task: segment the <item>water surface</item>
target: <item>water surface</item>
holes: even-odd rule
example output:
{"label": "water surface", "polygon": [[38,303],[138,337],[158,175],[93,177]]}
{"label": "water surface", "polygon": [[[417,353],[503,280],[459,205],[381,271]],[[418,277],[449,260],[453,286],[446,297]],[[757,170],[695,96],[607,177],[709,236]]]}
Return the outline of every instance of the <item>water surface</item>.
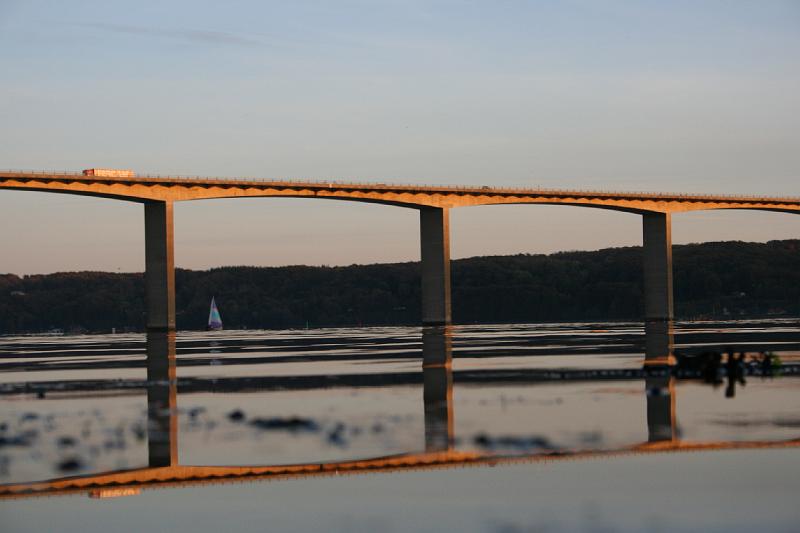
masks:
{"label": "water surface", "polygon": [[[105,531],[123,523],[131,530],[218,530],[224,523],[242,530],[278,529],[283,530],[440,530],[444,527],[474,531],[752,529],[794,530],[798,513],[790,498],[800,490],[796,466],[800,439],[800,323],[787,320],[676,324],[673,349],[688,358],[711,350],[747,354],[736,376],[724,364],[712,378],[696,370],[643,370],[645,340],[639,323],[464,326],[431,333],[418,327],[273,331],[186,332],[174,338],[139,335],[21,336],[0,338],[0,505],[4,530],[41,530],[57,519],[65,530]],[[760,353],[770,351],[781,360],[765,372]]]}

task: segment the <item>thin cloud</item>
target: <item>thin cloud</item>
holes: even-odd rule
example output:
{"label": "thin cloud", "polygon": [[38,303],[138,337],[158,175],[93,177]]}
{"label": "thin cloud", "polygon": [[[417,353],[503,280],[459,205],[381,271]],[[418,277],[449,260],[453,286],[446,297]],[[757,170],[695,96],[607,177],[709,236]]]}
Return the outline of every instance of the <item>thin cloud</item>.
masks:
{"label": "thin cloud", "polygon": [[260,41],[232,33],[209,30],[179,29],[162,29],[128,25],[105,23],[88,23],[80,25],[111,32],[152,37],[172,39],[205,44],[245,46],[254,46],[262,44]]}

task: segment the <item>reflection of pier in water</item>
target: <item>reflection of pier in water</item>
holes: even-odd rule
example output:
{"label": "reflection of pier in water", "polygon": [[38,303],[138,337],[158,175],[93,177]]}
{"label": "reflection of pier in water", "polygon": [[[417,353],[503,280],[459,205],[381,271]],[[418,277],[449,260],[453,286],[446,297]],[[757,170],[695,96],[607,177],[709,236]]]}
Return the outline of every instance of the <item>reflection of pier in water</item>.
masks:
{"label": "reflection of pier in water", "polygon": [[150,467],[174,466],[178,464],[178,456],[177,437],[178,433],[177,416],[176,340],[174,332],[167,333],[149,333],[147,337],[147,375],[148,385],[147,389],[148,419],[148,463]]}
{"label": "reflection of pier in water", "polygon": [[[137,495],[141,489],[222,483],[426,469],[592,459],[667,452],[800,447],[800,438],[777,441],[690,442],[681,440],[677,429],[675,379],[668,374],[647,376],[645,382],[648,441],[612,450],[581,450],[500,455],[482,451],[455,451],[453,396],[452,341],[450,327],[424,329],[423,335],[423,402],[425,437],[425,452],[337,462],[271,466],[187,466],[179,465],[178,450],[177,389],[174,333],[150,333],[147,340],[148,360],[148,467],[96,474],[79,475],[38,482],[0,485],[0,499],[79,493],[87,493],[93,497]],[[671,337],[663,344],[653,343],[661,349],[665,346],[671,354]]]}

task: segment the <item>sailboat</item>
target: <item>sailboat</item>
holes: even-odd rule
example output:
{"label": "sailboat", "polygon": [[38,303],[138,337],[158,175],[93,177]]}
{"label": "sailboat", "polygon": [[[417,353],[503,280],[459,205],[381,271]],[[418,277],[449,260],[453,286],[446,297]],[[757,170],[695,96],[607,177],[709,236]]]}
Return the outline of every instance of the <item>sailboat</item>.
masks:
{"label": "sailboat", "polygon": [[207,330],[223,330],[223,325],[221,320],[221,316],[215,302],[215,298],[212,297],[210,308]]}

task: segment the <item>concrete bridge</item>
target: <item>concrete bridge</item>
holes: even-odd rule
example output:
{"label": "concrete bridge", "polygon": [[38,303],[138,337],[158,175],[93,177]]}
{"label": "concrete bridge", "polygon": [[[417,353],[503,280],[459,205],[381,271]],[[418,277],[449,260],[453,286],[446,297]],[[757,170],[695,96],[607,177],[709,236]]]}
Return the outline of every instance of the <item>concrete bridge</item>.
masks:
{"label": "concrete bridge", "polygon": [[5,171],[0,173],[0,189],[48,192],[101,197],[144,203],[147,325],[148,331],[173,331],[175,327],[174,249],[173,208],[174,202],[205,199],[251,197],[291,197],[366,202],[416,209],[420,212],[420,226],[422,289],[422,324],[430,326],[451,324],[449,210],[456,207],[505,204],[535,204],[566,205],[616,210],[642,215],[644,259],[645,326],[648,332],[658,333],[648,338],[665,340],[649,347],[645,363],[660,364],[670,363],[671,355],[664,348],[669,345],[673,316],[671,214],[699,210],[722,209],[742,209],[774,211],[800,214],[800,198],[617,192],[479,187],[397,185],[376,183],[344,183],[329,181],[272,181],[268,180],[146,176],[124,177],[86,176],[80,173],[23,172]]}

